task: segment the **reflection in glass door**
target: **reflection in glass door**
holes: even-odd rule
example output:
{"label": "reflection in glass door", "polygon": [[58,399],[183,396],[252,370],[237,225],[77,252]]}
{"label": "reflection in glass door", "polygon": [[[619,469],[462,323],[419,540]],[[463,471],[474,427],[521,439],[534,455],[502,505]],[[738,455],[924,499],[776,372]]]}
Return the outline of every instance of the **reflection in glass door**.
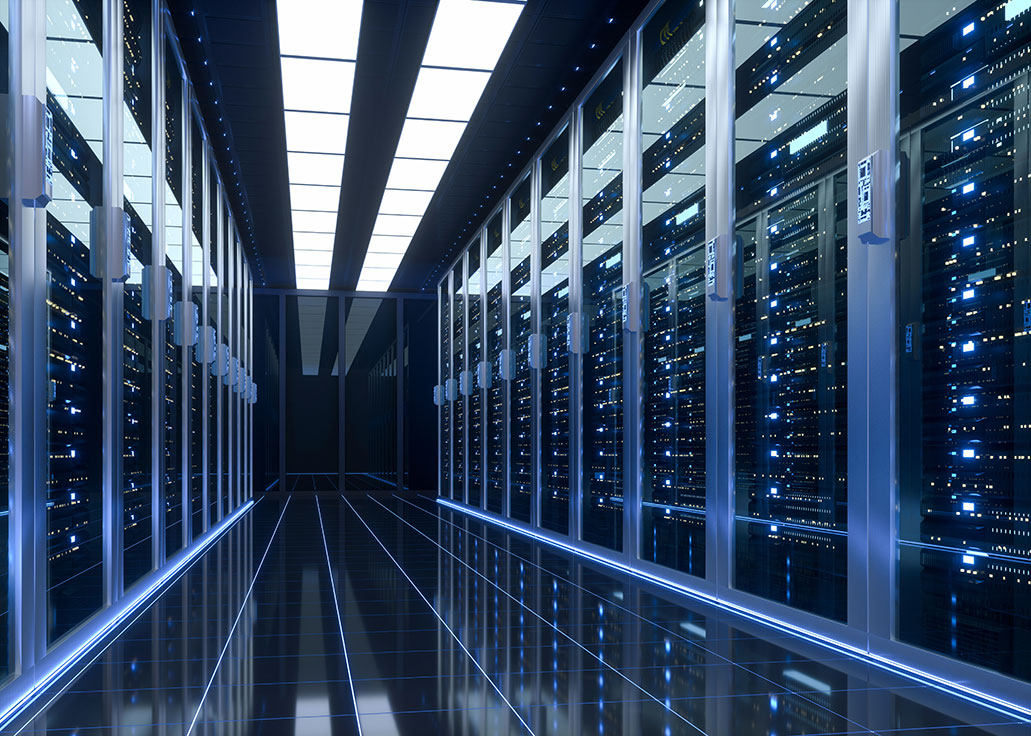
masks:
{"label": "reflection in glass door", "polygon": [[461,502],[465,502],[466,434],[465,422],[467,398],[462,394],[462,373],[467,369],[465,359],[465,342],[466,338],[465,319],[465,289],[463,260],[459,260],[452,274],[452,339],[451,346],[453,358],[452,363],[453,376],[457,383],[452,404],[453,417],[452,436],[452,499]]}
{"label": "reflection in glass door", "polygon": [[514,355],[515,368],[510,390],[510,440],[511,444],[510,507],[511,518],[526,522],[531,522],[533,479],[532,449],[533,445],[532,400],[533,384],[529,352],[529,342],[532,329],[531,281],[532,231],[530,218],[531,200],[531,182],[528,176],[516,189],[510,200],[510,260],[511,298],[510,315],[511,345]]}
{"label": "reflection in glass door", "polygon": [[90,250],[99,245],[92,242],[90,226],[93,208],[102,206],[103,102],[102,40],[98,14],[90,24],[71,0],[47,0],[46,66],[48,82],[47,105],[53,115],[54,163],[53,201],[47,206],[46,245],[48,345],[47,384],[48,484],[46,506],[47,605],[46,618],[47,644],[53,643],[103,605],[102,487],[103,301],[101,280],[90,275]]}
{"label": "reflection in glass door", "polygon": [[1031,467],[1031,271],[1028,173],[1031,168],[1031,142],[1027,126],[1031,81],[1029,13],[1001,0],[927,5],[905,0],[900,3],[902,152],[909,157],[909,233],[900,242],[899,323],[899,518],[897,634],[900,640],[1024,680],[1031,680],[1031,494],[1027,475]]}
{"label": "reflection in glass door", "polygon": [[582,203],[583,234],[582,247],[583,316],[587,335],[587,349],[582,361],[582,527],[584,540],[616,550],[623,549],[623,377],[622,373],[623,345],[621,310],[623,275],[622,161],[623,157],[623,64],[620,60],[583,104]]}
{"label": "reflection in glass door", "polygon": [[451,376],[451,360],[450,337],[451,324],[450,311],[450,291],[448,279],[446,277],[438,290],[438,328],[440,336],[439,354],[440,388],[440,456],[439,495],[446,497],[451,497],[451,402],[448,395],[447,389]]}
{"label": "reflection in glass door", "polygon": [[[746,467],[753,473],[737,489],[737,587],[838,620],[845,620],[846,550],[846,367],[846,177],[843,172],[800,195],[763,213],[757,248],[751,244],[751,225],[740,228],[740,240],[749,245],[747,294],[755,297],[746,307],[744,293],[738,301],[738,349],[755,356],[754,398],[740,397],[751,405],[738,407],[739,437],[751,428],[757,441],[739,447],[739,478]],[[740,360],[737,367],[750,371]]]}
{"label": "reflection in glass door", "polygon": [[[182,75],[173,44],[165,41],[165,134],[166,138],[165,205],[166,265],[171,275],[172,287],[171,299],[173,304],[183,299],[183,286],[181,272],[184,240],[182,203],[183,199],[184,120],[183,85]],[[183,545],[184,497],[183,489],[182,414],[181,408],[183,368],[180,349],[175,343],[173,319],[168,319],[164,325],[164,413],[165,435],[163,440],[165,517],[165,550],[169,557]]]}
{"label": "reflection in glass door", "polygon": [[468,369],[470,376],[468,388],[469,425],[468,446],[468,504],[475,506],[482,506],[483,466],[483,387],[480,382],[479,363],[483,360],[482,313],[482,271],[480,267],[480,240],[476,239],[468,250],[468,320],[469,324],[468,341]]}
{"label": "reflection in glass door", "polygon": [[569,248],[569,136],[566,128],[545,153],[541,161],[541,234],[540,239],[541,287],[540,332],[544,339],[545,359],[540,373],[541,417],[541,527],[568,535],[570,516],[570,423],[570,357],[567,334],[570,297],[569,288],[570,269]]}
{"label": "reflection in glass door", "polygon": [[837,0],[769,4],[762,0],[741,0],[736,4],[735,51],[737,68],[735,140],[738,230],[736,239],[744,275],[735,304],[735,586],[744,591],[837,620],[845,620],[847,584],[846,219],[845,173],[846,143],[847,101],[847,3]]}
{"label": "reflection in glass door", "polygon": [[503,514],[506,470],[506,431],[505,410],[506,384],[501,369],[501,358],[505,345],[503,298],[503,285],[506,272],[502,248],[502,214],[500,210],[487,224],[486,299],[486,327],[488,384],[486,394],[486,509]]}
{"label": "reflection in glass door", "polygon": [[695,575],[705,575],[706,491],[705,464],[705,291],[704,274],[705,206],[705,81],[704,6],[692,0],[669,0],[645,26],[642,34],[644,86],[642,92],[642,264],[647,298],[643,342],[644,440],[642,459],[641,557]]}
{"label": "reflection in glass door", "polygon": [[127,588],[152,568],[152,498],[153,478],[152,437],[153,315],[144,315],[142,300],[142,269],[152,264],[153,190],[152,127],[153,112],[151,108],[152,78],[151,3],[127,4],[123,14],[124,48],[123,91],[124,95],[123,144],[124,208],[130,222],[130,277],[123,286],[122,389],[123,422],[122,473],[123,556],[123,585]]}

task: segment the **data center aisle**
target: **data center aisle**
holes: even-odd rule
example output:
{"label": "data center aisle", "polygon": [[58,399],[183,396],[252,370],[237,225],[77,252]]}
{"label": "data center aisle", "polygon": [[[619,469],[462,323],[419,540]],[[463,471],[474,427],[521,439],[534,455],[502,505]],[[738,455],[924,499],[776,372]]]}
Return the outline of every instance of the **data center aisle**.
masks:
{"label": "data center aisle", "polygon": [[424,501],[323,496],[264,499],[69,684],[38,701],[44,711],[10,731],[31,734],[378,734],[778,734],[1029,734],[1031,727],[703,604],[668,601],[632,579],[576,562],[572,557]]}

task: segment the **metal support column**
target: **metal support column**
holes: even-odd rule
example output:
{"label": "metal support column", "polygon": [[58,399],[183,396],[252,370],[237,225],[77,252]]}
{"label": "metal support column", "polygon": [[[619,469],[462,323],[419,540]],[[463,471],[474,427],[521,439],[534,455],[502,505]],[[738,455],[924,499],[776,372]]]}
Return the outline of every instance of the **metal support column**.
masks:
{"label": "metal support column", "polygon": [[572,317],[575,335],[567,340],[573,348],[570,358],[569,383],[569,444],[570,516],[569,537],[573,541],[582,539],[583,468],[582,447],[582,350],[584,322],[582,315],[583,306],[582,267],[582,162],[581,155],[583,107],[577,105],[573,109],[569,125],[569,211],[568,215],[569,313]]}
{"label": "metal support column", "polygon": [[[206,145],[202,159],[204,163],[202,172],[201,241],[202,250],[200,324],[202,331],[198,338],[198,349],[203,357],[207,358],[203,337],[204,328],[210,324],[209,304],[211,249],[212,236],[210,202],[211,187],[217,187],[217,180],[212,181],[210,175],[211,168],[209,164],[210,152]],[[209,435],[211,431],[210,410],[210,365],[198,360],[199,379],[201,383],[201,477],[202,519],[203,531],[210,529],[210,497],[211,492],[210,473],[210,448]]]}
{"label": "metal support column", "polygon": [[[898,12],[896,0],[852,0],[848,7],[848,345],[848,469],[849,485],[848,624],[870,636],[890,638],[893,630],[896,577],[895,555],[897,534],[895,512],[897,489],[896,424],[896,263],[895,188],[898,136]],[[882,206],[886,243],[867,245],[859,241],[857,187],[859,162],[874,153],[880,160],[874,171],[872,185],[874,206]]]}
{"label": "metal support column", "polygon": [[103,600],[106,607],[121,597],[123,586],[123,537],[122,466],[123,412],[122,320],[124,311],[124,284],[113,280],[119,276],[124,245],[122,214],[123,192],[123,0],[104,0],[102,11],[103,40],[103,151],[104,161],[102,178],[104,223],[100,241],[89,245],[100,253],[102,294],[102,510]]}
{"label": "metal support column", "polygon": [[623,284],[625,299],[623,326],[623,424],[624,430],[623,453],[623,549],[628,561],[638,560],[640,553],[640,521],[642,496],[641,479],[643,434],[643,335],[643,304],[641,243],[642,229],[641,86],[641,54],[640,31],[632,31],[623,67],[624,109],[624,136],[622,169],[623,189]]}
{"label": "metal support column", "polygon": [[30,672],[47,645],[45,619],[38,614],[46,610],[45,513],[47,444],[44,423],[36,420],[46,413],[46,269],[45,208],[25,202],[35,195],[26,187],[35,172],[31,168],[44,163],[19,154],[38,131],[25,113],[26,99],[40,105],[46,103],[45,42],[46,17],[44,3],[10,3],[9,8],[9,116],[13,157],[9,209],[10,236],[9,259],[9,287],[10,456],[9,601],[11,615],[10,642],[12,673]]}
{"label": "metal support column", "polygon": [[[152,51],[151,57],[152,103],[151,131],[153,174],[151,178],[152,192],[152,239],[151,250],[152,264],[150,290],[155,295],[163,293],[164,286],[161,266],[165,265],[167,244],[165,198],[166,143],[165,120],[165,29],[162,0],[152,0],[151,17]],[[165,508],[164,493],[165,463],[163,449],[166,428],[164,418],[165,389],[164,374],[165,324],[156,318],[158,306],[153,304],[151,314],[146,316],[150,321],[152,352],[150,365],[151,393],[151,484],[152,558],[155,569],[165,562]]]}
{"label": "metal support column", "polygon": [[734,29],[734,0],[710,0],[706,4],[706,178],[705,207],[707,248],[715,248],[715,290],[724,299],[706,298],[706,506],[708,510],[706,529],[706,578],[721,588],[730,588],[733,554],[734,517],[733,512],[734,480],[733,434],[734,422],[734,375],[732,274],[734,231],[734,66],[733,51]]}
{"label": "metal support column", "polygon": [[404,423],[405,413],[404,390],[405,365],[407,357],[404,329],[404,299],[398,296],[395,301],[396,305],[396,427],[396,464],[397,472],[395,488],[399,492],[405,489],[404,476]]}

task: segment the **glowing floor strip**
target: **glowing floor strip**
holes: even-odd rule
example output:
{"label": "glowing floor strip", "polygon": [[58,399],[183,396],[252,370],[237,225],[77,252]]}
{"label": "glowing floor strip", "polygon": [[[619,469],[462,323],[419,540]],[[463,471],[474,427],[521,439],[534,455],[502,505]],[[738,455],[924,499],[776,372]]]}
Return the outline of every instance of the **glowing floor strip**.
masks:
{"label": "glowing floor strip", "polygon": [[220,665],[232,640],[233,635],[243,614],[261,570],[291,500],[293,496],[288,496],[287,501],[284,505],[268,543],[245,595],[243,602],[236,618],[230,630],[225,643],[216,662],[211,675],[202,695],[196,712],[187,731],[187,736],[193,732]]}
{"label": "glowing floor strip", "polygon": [[530,734],[536,736],[533,730],[519,714],[512,704],[506,697],[455,633],[398,562],[346,498],[342,494],[342,498],[377,543],[394,563],[400,572],[408,581],[437,618],[448,631],[477,668],[484,676],[501,699],[511,710],[514,715]]}
{"label": "glowing floor strip", "polygon": [[422,536],[432,544],[467,568],[474,574],[487,582],[512,601],[523,608],[536,618],[566,639],[640,692],[699,733],[705,736],[705,731],[644,687],[626,674],[606,661],[568,633],[559,628],[557,624],[549,621],[538,612],[524,603],[485,575],[445,548],[404,518],[371,496],[369,498],[406,525]]}
{"label": "glowing floor strip", "polygon": [[358,709],[345,638],[331,563],[318,496],[316,496],[316,502],[326,557],[335,609],[337,617],[348,680],[355,712],[358,734],[362,736],[361,720]]}
{"label": "glowing floor strip", "polygon": [[[25,711],[47,688],[77,665],[100,641],[123,623],[146,603],[166,584],[189,567],[205,551],[257,503],[251,499],[225,519],[213,534],[196,546],[148,586],[137,593],[137,599],[104,625],[91,637],[32,685],[29,691],[0,714],[0,731],[5,728]],[[86,666],[96,660],[108,647],[103,647]],[[147,611],[145,607],[130,623],[134,622]],[[62,693],[57,693],[48,703],[57,698]]]}
{"label": "glowing floor strip", "polygon": [[456,511],[560,549],[689,597],[694,598],[745,617],[757,620],[776,629],[798,636],[807,641],[814,641],[835,651],[876,666],[894,674],[898,674],[972,703],[1018,720],[1031,720],[1031,707],[1017,704],[932,674],[881,655],[876,654],[739,605],[705,594],[673,581],[604,557],[588,550],[555,540],[447,499],[438,497],[436,503]]}

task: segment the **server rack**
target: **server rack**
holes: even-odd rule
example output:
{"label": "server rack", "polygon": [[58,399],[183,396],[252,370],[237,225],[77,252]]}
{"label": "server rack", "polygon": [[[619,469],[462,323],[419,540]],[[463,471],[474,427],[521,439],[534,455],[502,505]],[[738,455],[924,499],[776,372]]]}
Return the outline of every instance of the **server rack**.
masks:
{"label": "server rack", "polygon": [[[1016,634],[1028,628],[1000,611],[1023,610],[1024,557],[980,541],[967,548],[929,543],[953,506],[970,529],[956,533],[973,540],[989,506],[977,498],[917,494],[931,443],[912,453],[902,438],[925,419],[912,409],[922,369],[905,365],[907,345],[920,352],[928,340],[922,320],[894,314],[907,297],[937,304],[916,233],[933,219],[918,209],[915,187],[948,180],[949,159],[959,171],[987,154],[987,143],[1008,145],[1007,121],[993,121],[994,136],[928,164],[921,141],[927,127],[956,113],[939,135],[963,136],[957,120],[971,120],[974,100],[997,105],[1015,120],[1023,108],[1024,78],[1019,53],[1026,21],[1002,1],[970,2],[908,52],[915,36],[898,37],[906,0],[819,0],[772,22],[749,14],[776,10],[760,2],[712,0],[704,5],[705,41],[692,53],[705,54],[705,109],[691,110],[668,131],[675,144],[648,137],[647,94],[649,39],[658,31],[667,64],[677,52],[676,34],[697,27],[694,3],[654,2],[571,108],[569,318],[570,405],[584,408],[570,415],[570,529],[548,518],[549,424],[555,416],[546,385],[552,354],[544,229],[539,232],[528,307],[516,296],[516,282],[501,297],[513,349],[524,343],[513,316],[528,310],[548,359],[533,378],[531,421],[539,422],[540,447],[530,453],[539,485],[529,492],[536,519],[501,508],[499,518],[558,542],[588,548],[593,555],[753,611],[818,638],[971,686],[974,696],[1015,704],[1024,685],[1004,657],[975,655],[975,650],[1027,646]],[[584,190],[594,127],[610,109],[597,96],[619,62],[625,103],[624,168],[605,192]],[[704,192],[668,202],[677,215],[697,204],[699,212],[668,224],[635,199],[648,187],[650,166],[684,161],[704,134]],[[625,209],[621,276],[605,280],[590,247],[602,208]],[[983,336],[1001,365],[1018,365],[1024,316],[1015,308],[1012,339],[971,326],[953,332]],[[1005,428],[1008,408],[965,410],[962,397],[935,432],[952,432],[993,422]],[[1023,523],[1023,495],[993,500],[991,528],[1008,536]],[[673,360],[666,336],[676,352],[680,397],[704,391],[704,408],[667,398],[658,369]],[[532,191],[545,192],[549,148],[565,123],[546,139],[526,172]],[[787,82],[806,68],[819,68],[829,87],[820,95],[794,94]],[[925,600],[905,613],[925,617],[930,638],[917,642],[895,602],[902,593]],[[593,371],[604,346],[624,370],[610,370],[602,380],[626,382],[615,394],[601,394]],[[877,217],[860,221],[859,175],[868,176]],[[940,469],[971,459],[989,467],[979,431],[973,457],[939,460]],[[996,193],[999,180],[978,175],[977,206]],[[1022,306],[1022,291],[1005,286],[988,298]],[[649,247],[664,240],[685,250],[649,260]],[[963,645],[949,631],[953,610],[969,629]],[[961,207],[933,226],[946,228],[971,216]],[[905,106],[915,83],[922,108],[914,119]],[[959,314],[961,293],[938,307],[943,315]],[[604,527],[588,514],[605,505],[611,518]],[[761,135],[734,140],[754,118]],[[1027,167],[1020,129],[1014,166]],[[595,435],[608,433],[610,453],[599,454]],[[897,191],[893,179],[901,142],[902,177]],[[502,200],[509,211],[523,176]],[[1022,406],[1020,383],[1013,383],[1013,407]],[[1017,167],[1013,198],[1025,186]],[[998,286],[995,274],[971,286]],[[906,216],[896,223],[895,206],[904,201]],[[704,363],[692,366],[697,348],[704,348]],[[704,313],[704,338],[699,342],[699,311]],[[659,495],[668,479],[677,494]],[[574,335],[596,337],[586,347]],[[927,501],[934,513],[915,512]],[[682,312],[673,318],[673,294]],[[1008,262],[994,245],[992,257]],[[512,248],[510,227],[503,248]]]}

